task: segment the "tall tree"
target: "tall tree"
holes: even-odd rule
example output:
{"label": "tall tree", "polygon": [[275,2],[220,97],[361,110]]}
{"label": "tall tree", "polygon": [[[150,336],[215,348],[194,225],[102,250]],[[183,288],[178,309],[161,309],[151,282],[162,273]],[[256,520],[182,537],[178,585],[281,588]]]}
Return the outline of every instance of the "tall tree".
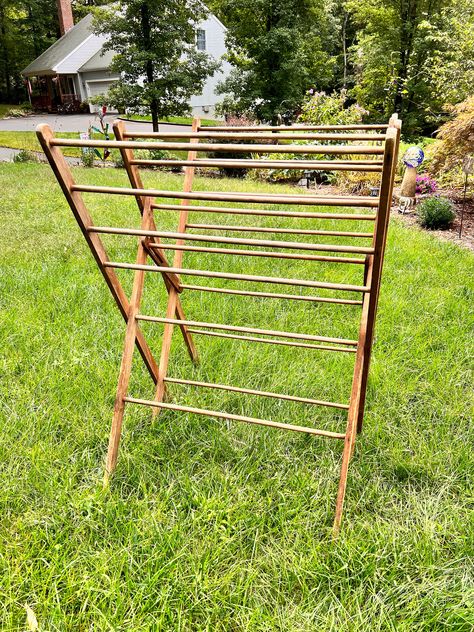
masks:
{"label": "tall tree", "polygon": [[[359,103],[375,114],[386,116],[393,111],[400,113],[404,121],[404,129],[409,132],[427,131],[437,126],[443,113],[443,104],[456,99],[453,81],[465,72],[466,65],[472,64],[473,38],[472,4],[466,0],[359,0],[348,0],[346,5],[357,28],[357,41],[352,50],[352,58],[356,74],[356,83],[353,93]],[[450,64],[449,71],[445,68],[448,60]],[[443,78],[452,84],[443,83]]]}
{"label": "tall tree", "polygon": [[218,5],[219,14],[228,28],[227,44],[229,60],[236,68],[220,87],[220,91],[227,96],[223,105],[235,111],[253,111],[261,120],[275,120],[278,115],[288,110],[296,110],[301,103],[307,90],[312,87],[320,89],[330,87],[333,80],[333,69],[335,61],[332,56],[334,45],[330,35],[331,22],[321,0],[219,0],[212,5]]}
{"label": "tall tree", "polygon": [[9,102],[16,102],[26,98],[26,93],[20,73],[23,68],[55,41],[58,36],[58,23],[56,7],[55,3],[48,0],[0,0],[0,98]]}
{"label": "tall tree", "polygon": [[186,114],[189,110],[189,100],[192,95],[200,92],[205,80],[217,70],[219,64],[203,51],[198,51],[195,43],[197,23],[206,16],[206,9],[199,0],[121,0],[118,5],[98,10],[95,28],[96,32],[106,35],[108,39],[104,49],[116,52],[111,69],[120,74],[120,80],[109,90],[108,99],[110,103],[136,111],[146,108],[151,112],[154,131],[158,130],[159,117]]}

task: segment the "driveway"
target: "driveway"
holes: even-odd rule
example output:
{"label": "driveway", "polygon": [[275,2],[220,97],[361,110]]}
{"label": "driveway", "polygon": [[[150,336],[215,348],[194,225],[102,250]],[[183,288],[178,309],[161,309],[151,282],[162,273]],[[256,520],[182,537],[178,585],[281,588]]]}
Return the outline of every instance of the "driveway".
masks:
{"label": "driveway", "polygon": [[[90,124],[100,128],[98,116],[95,114],[73,114],[65,115],[45,114],[43,115],[35,115],[23,117],[6,119],[0,119],[0,131],[35,131],[37,125],[45,123],[49,125],[55,132],[86,132]],[[138,132],[152,131],[151,123],[145,122],[134,122],[128,121],[126,126]],[[160,124],[160,131],[185,131],[189,129],[189,126],[178,125]],[[115,115],[108,115],[105,120],[111,124],[118,117]]]}

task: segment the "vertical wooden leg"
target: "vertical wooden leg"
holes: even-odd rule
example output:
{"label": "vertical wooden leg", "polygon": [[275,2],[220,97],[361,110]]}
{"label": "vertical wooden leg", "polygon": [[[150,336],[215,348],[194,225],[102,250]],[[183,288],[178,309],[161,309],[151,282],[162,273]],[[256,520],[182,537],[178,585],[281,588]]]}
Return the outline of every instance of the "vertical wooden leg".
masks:
{"label": "vertical wooden leg", "polygon": [[[174,328],[173,324],[166,323],[164,327],[160,360],[158,371],[158,380],[156,388],[155,397],[155,401],[162,401],[165,393],[165,380],[168,368],[172,337]],[[172,285],[169,289],[168,303],[166,314],[166,319],[174,319],[179,303],[178,293]],[[188,217],[187,207],[190,201],[184,198],[181,202],[182,210],[180,212],[177,232],[185,233]],[[183,189],[186,193],[192,191],[192,187],[194,175],[194,167],[186,167]],[[178,268],[182,266],[183,251],[177,250],[174,257],[173,266]],[[192,131],[194,132],[198,131],[200,123],[199,119],[193,118]],[[192,161],[196,159],[197,151],[188,151],[188,160]],[[154,419],[159,414],[160,408],[154,407],[152,415]],[[181,245],[185,242],[181,239],[176,241],[177,245]],[[184,315],[181,310],[179,317],[180,320]],[[188,344],[188,349],[191,351]]]}
{"label": "vertical wooden leg", "polygon": [[340,478],[337,496],[335,517],[333,525],[333,537],[337,537],[339,533],[341,524],[343,508],[346,490],[349,464],[352,456],[355,444],[355,433],[356,417],[350,411],[346,433],[341,468]]}
{"label": "vertical wooden leg", "polygon": [[[114,407],[113,417],[109,441],[104,478],[104,485],[108,485],[109,480],[116,466],[122,427],[125,404],[124,398],[126,397],[131,373],[134,347],[137,333],[137,318],[143,292],[145,274],[144,270],[137,270],[134,277],[132,293],[131,297],[122,359]],[[152,218],[151,204],[149,200],[145,205],[142,222],[142,228],[149,229]],[[147,260],[147,253],[140,239],[137,256],[137,264],[144,265]]]}
{"label": "vertical wooden leg", "polygon": [[[370,292],[364,295],[356,356],[354,368],[350,402],[342,460],[340,478],[337,497],[335,517],[333,527],[333,537],[337,537],[340,530],[345,495],[347,483],[348,470],[349,464],[353,454],[355,446],[357,423],[359,413],[362,389],[362,377],[367,358],[366,353],[367,331],[370,309],[373,302],[373,297]],[[373,277],[373,272],[374,258],[372,256],[367,259],[367,263],[364,277],[366,282],[371,288]]]}
{"label": "vertical wooden leg", "polygon": [[[139,189],[143,189],[143,185],[139,170],[135,165],[131,164],[133,157],[133,150],[121,147],[120,151],[124,164],[125,169],[128,175],[132,187]],[[158,266],[169,265],[164,250],[152,248],[147,247],[149,243],[160,243],[158,238],[145,239],[145,246],[148,252],[148,255]],[[194,343],[193,339],[186,326],[180,324],[180,329],[190,356],[193,363],[197,364],[199,360],[196,347]],[[125,122],[118,120],[113,123],[113,128],[116,139],[120,141],[125,139]],[[186,320],[179,296],[177,296],[176,305],[177,303],[176,314],[172,316],[182,320]],[[145,199],[143,196],[136,196],[136,200],[141,214],[143,214]],[[169,292],[172,285],[169,280],[168,274],[164,273],[163,277],[167,291]],[[157,230],[154,219],[152,217],[150,227],[151,230]],[[198,127],[193,131],[197,131]]]}

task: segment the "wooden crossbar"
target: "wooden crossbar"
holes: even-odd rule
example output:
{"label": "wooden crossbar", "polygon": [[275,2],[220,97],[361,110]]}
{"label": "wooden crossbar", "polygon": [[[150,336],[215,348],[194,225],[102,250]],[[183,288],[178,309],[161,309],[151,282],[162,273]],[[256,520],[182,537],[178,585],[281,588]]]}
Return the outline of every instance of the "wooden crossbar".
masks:
{"label": "wooden crossbar", "polygon": [[234,126],[204,126],[200,129],[209,130],[218,130],[224,132],[237,129],[241,132],[247,132],[254,133],[262,131],[271,131],[276,132],[300,130],[303,131],[312,131],[316,130],[325,131],[335,131],[370,130],[386,130],[391,124],[358,124],[336,125],[320,125],[298,124],[292,125],[270,126],[267,125],[251,126],[240,126],[237,128]]}
{"label": "wooden crossbar", "polygon": [[195,269],[176,268],[146,265],[140,264],[132,264],[124,262],[116,262],[108,261],[104,263],[104,267],[111,268],[134,270],[140,270],[154,272],[173,272],[177,274],[213,278],[219,278],[233,280],[254,282],[286,285],[353,292],[369,292],[371,288],[367,285],[362,286],[349,284],[333,283],[324,282],[293,278],[277,277],[272,277],[215,271]]}
{"label": "wooden crossbar", "polygon": [[135,159],[131,164],[138,166],[167,167],[172,167],[195,166],[201,168],[220,168],[265,169],[281,169],[304,170],[327,171],[345,171],[382,172],[382,163],[374,160],[370,161],[359,160],[350,162],[334,161],[313,161],[293,160],[289,161],[281,160],[244,160],[228,159],[224,160],[210,159],[197,159],[193,161],[174,159]]}
{"label": "wooden crossbar", "polygon": [[207,388],[260,396],[301,403],[336,408],[345,410],[349,410],[349,405],[340,403],[329,402],[327,401],[295,396],[284,394],[232,386],[198,381],[194,380],[167,377],[164,381],[170,383]]}
{"label": "wooden crossbar", "polygon": [[226,193],[199,191],[171,191],[152,189],[138,189],[132,188],[74,184],[72,190],[85,193],[140,196],[181,199],[186,200],[209,200],[251,203],[331,206],[347,206],[377,208],[379,202],[378,198],[357,196],[351,197],[338,197],[282,194],[278,195],[268,194],[234,193]]}
{"label": "wooden crossbar", "polygon": [[365,145],[298,145],[252,144],[239,144],[199,143],[159,142],[121,141],[93,140],[82,140],[66,138],[56,138],[51,141],[51,145],[61,147],[76,147],[112,149],[179,150],[188,149],[195,152],[226,152],[264,154],[275,153],[276,148],[280,153],[298,154],[347,155],[384,155],[384,147]]}
{"label": "wooden crossbar", "polygon": [[[236,215],[244,215],[268,217],[298,218],[305,219],[344,220],[363,221],[376,221],[376,214],[371,214],[312,212],[284,211],[272,210],[250,209],[222,207],[196,206],[187,206],[187,212],[200,212]],[[158,210],[179,211],[181,206],[175,205],[161,204],[153,203],[152,208]]]}
{"label": "wooden crossbar", "polygon": [[[204,241],[212,243],[218,243],[238,245],[249,245],[267,247],[295,249],[298,250],[308,250],[349,253],[366,254],[373,254],[374,250],[370,247],[365,247],[319,244],[315,244],[300,242],[286,242],[274,240],[265,240],[234,238],[229,238],[221,236],[195,234],[195,233],[156,231],[145,231],[141,229],[124,229],[116,227],[97,227],[89,228],[90,232],[113,234],[131,235],[166,238],[171,239],[179,239],[195,241]],[[161,241],[157,247],[162,246]]]}
{"label": "wooden crossbar", "polygon": [[[400,134],[400,120],[394,115],[386,125],[204,127],[197,118],[188,132],[134,132],[126,129],[124,121],[114,122],[115,140],[57,139],[47,125],[38,126],[37,135],[76,220],[127,324],[105,470],[106,484],[116,466],[126,403],[151,407],[154,416],[163,410],[235,421],[344,440],[333,532],[336,536],[340,528],[350,462],[357,434],[362,428],[366,390]],[[168,376],[174,328],[179,327],[192,362],[199,361],[194,335],[299,349],[340,352],[355,356],[349,404],[230,385]],[[357,339],[267,328],[199,320],[186,317],[180,300],[189,292],[240,297],[257,300],[298,301],[362,309]],[[195,190],[196,167],[251,169],[300,169],[380,172],[380,193],[379,197],[332,195],[207,191]],[[261,396],[299,404],[337,409],[347,413],[345,432],[324,430],[167,401],[169,389],[177,385],[232,392],[245,396]],[[358,264],[362,281],[351,283],[318,280],[317,274],[308,278],[256,275],[229,269],[206,270],[184,264],[184,257],[187,252],[267,258],[269,263],[278,259],[313,262],[321,268],[321,264]],[[60,149],[68,146],[106,148],[120,151],[130,187],[120,187],[75,183]],[[373,232],[312,228],[189,222],[189,213],[211,213],[236,216],[278,218],[359,221],[373,221]],[[139,228],[94,225],[82,194],[122,195],[135,197],[141,219]],[[139,166],[177,166],[185,168],[182,191],[143,187]],[[153,398],[144,399],[128,396],[134,347],[138,348],[156,386]],[[140,307],[148,272],[158,273],[168,297],[165,315],[141,314]],[[111,261],[100,238],[103,234],[137,239],[137,255],[134,261]],[[316,288],[330,293],[326,296],[245,289],[246,283],[273,284],[296,288]],[[163,330],[159,362],[155,360],[140,327],[145,323],[157,323]],[[186,150],[187,158],[170,160],[138,159],[133,155],[136,149]],[[199,285],[182,282],[186,275],[235,282],[236,287]],[[166,210],[179,213],[176,230],[163,230],[156,224]],[[115,269],[133,271],[132,292],[128,300],[116,274]],[[249,157],[230,159],[197,157],[208,152],[235,152]],[[367,208],[370,212],[326,212],[311,209],[322,207]],[[303,237],[332,237],[349,239],[351,243],[321,243],[316,239],[304,242]],[[303,157],[255,159],[255,155],[277,153]],[[195,201],[226,202],[235,206],[202,206]],[[252,208],[256,205],[287,205],[291,210]],[[274,238],[279,235],[294,235],[292,242]],[[326,157],[340,154],[348,158],[331,160]],[[167,260],[167,251],[175,252],[172,261]],[[167,197],[180,203],[164,203]],[[254,233],[257,237],[246,237],[244,233]],[[236,259],[226,258],[232,267]]]}
{"label": "wooden crossbar", "polygon": [[[279,142],[283,140],[305,140],[344,141],[385,141],[385,135],[381,134],[366,134],[360,133],[356,134],[344,133],[346,134],[328,133],[289,133],[279,134],[259,132],[252,133],[252,140],[269,140]],[[207,131],[207,128],[202,128],[197,132],[126,132],[124,138],[143,138],[166,139],[216,139],[221,138],[241,140],[240,139],[249,139],[248,133],[238,132],[239,128],[233,128],[219,132]]]}
{"label": "wooden crossbar", "polygon": [[168,403],[158,400],[147,400],[129,397],[125,397],[124,401],[153,407],[196,414],[208,416],[226,420],[233,420],[253,424],[299,432],[315,435],[338,439],[345,439],[345,434],[339,433],[302,426],[298,426],[245,416],[227,413]]}

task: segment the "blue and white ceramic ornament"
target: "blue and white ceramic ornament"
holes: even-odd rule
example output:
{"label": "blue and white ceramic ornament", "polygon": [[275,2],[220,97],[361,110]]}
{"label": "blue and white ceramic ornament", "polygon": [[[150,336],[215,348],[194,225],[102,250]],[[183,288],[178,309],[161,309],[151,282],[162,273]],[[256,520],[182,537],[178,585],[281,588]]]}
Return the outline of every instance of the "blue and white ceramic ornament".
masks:
{"label": "blue and white ceramic ornament", "polygon": [[415,168],[421,165],[424,159],[424,153],[422,149],[416,146],[414,146],[407,149],[403,157],[403,161],[406,166]]}

